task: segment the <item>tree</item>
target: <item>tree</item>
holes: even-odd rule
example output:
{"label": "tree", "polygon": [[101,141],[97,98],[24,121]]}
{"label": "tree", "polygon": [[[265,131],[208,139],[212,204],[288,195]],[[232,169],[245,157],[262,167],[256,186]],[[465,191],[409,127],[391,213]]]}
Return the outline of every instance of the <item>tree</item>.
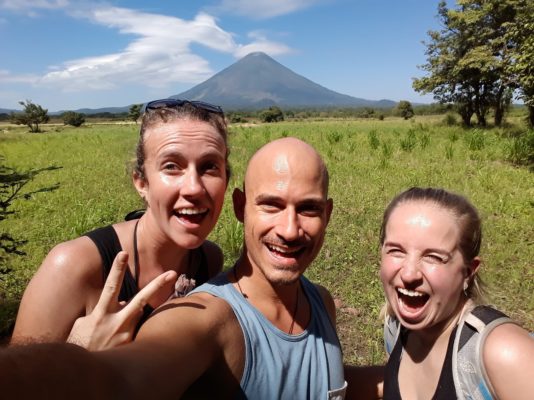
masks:
{"label": "tree", "polygon": [[413,117],[414,115],[414,111],[412,106],[410,102],[405,100],[401,100],[398,104],[396,108],[396,112],[402,117],[406,120]]}
{"label": "tree", "polygon": [[282,111],[279,107],[275,106],[270,106],[269,109],[262,111],[261,116],[262,121],[270,123],[271,122],[277,122],[282,121],[284,120],[284,116]]}
{"label": "tree", "polygon": [[40,132],[39,128],[39,124],[45,123],[49,121],[48,110],[43,108],[39,105],[32,103],[30,99],[25,101],[27,102],[21,101],[18,103],[24,107],[23,111],[19,113],[11,113],[11,121],[18,125],[27,125],[30,129],[31,132]]}
{"label": "tree", "polygon": [[85,121],[85,116],[83,113],[79,113],[72,111],[68,111],[63,114],[63,120],[65,125],[70,125],[76,127],[78,127],[82,125]]}
{"label": "tree", "polygon": [[129,111],[128,117],[131,121],[132,120],[137,123],[138,120],[141,114],[141,111],[143,104],[134,104],[130,106]]}
{"label": "tree", "polygon": [[516,11],[515,19],[506,23],[506,30],[504,38],[510,47],[510,58],[514,61],[505,66],[505,72],[508,74],[509,78],[519,90],[519,97],[525,104],[529,111],[529,125],[534,128],[534,3],[529,0],[513,0]]}
{"label": "tree", "polygon": [[491,107],[495,109],[495,125],[500,125],[506,110],[511,101],[514,85],[506,73],[507,66],[514,62],[511,51],[514,46],[506,37],[506,31],[515,18],[517,11],[516,3],[523,0],[458,0],[458,9],[448,9],[444,1],[439,3],[438,14],[443,30],[429,32],[430,40],[427,44],[427,64],[420,67],[429,74],[422,78],[414,79],[413,89],[425,93],[433,92],[435,99],[443,103],[456,103],[464,124],[470,125],[471,115],[476,114],[479,126],[486,126],[486,116]]}

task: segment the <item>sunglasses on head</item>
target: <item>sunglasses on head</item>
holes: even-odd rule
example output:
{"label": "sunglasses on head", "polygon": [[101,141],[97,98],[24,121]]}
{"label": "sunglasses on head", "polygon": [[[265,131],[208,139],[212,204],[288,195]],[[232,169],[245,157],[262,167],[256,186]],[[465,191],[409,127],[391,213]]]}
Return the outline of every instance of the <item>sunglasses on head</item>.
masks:
{"label": "sunglasses on head", "polygon": [[190,104],[196,108],[215,113],[220,114],[224,114],[222,108],[216,105],[201,101],[193,101],[168,98],[170,99],[166,99],[156,100],[149,102],[146,106],[146,110],[154,110],[166,108],[177,108],[182,106],[185,104]]}

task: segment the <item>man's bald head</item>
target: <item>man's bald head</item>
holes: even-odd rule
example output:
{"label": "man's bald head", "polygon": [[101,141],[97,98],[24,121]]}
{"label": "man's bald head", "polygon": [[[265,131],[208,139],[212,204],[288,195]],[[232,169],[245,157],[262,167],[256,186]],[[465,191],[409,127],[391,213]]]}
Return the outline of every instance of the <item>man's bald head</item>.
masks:
{"label": "man's bald head", "polygon": [[[293,179],[298,179],[299,172],[304,170],[309,174],[311,173],[324,190],[325,199],[328,195],[329,178],[328,171],[320,155],[312,146],[301,140],[293,137],[288,137],[275,140],[261,147],[250,159],[247,168],[245,178],[245,188],[262,177],[267,172],[274,172],[282,178],[287,177]],[[284,186],[283,180],[280,180],[279,185]]]}
{"label": "man's bald head", "polygon": [[235,215],[244,225],[244,262],[262,274],[274,286],[294,284],[316,257],[322,246],[333,206],[333,200],[328,198],[328,174],[324,162],[313,147],[296,138],[283,138],[269,143],[258,150],[250,160],[245,177],[244,192],[238,189],[234,190],[233,197]]}

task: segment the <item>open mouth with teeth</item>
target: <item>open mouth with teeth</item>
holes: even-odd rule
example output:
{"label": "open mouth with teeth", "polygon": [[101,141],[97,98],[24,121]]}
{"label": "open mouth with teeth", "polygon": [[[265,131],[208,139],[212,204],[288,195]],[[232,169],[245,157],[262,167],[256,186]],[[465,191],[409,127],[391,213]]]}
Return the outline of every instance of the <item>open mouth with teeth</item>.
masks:
{"label": "open mouth with teeth", "polygon": [[411,313],[414,313],[422,309],[426,304],[430,297],[428,294],[418,291],[397,287],[397,292],[398,298],[401,304],[405,310]]}
{"label": "open mouth with teeth", "polygon": [[200,224],[205,217],[208,213],[208,208],[196,208],[184,208],[178,209],[174,211],[174,215],[180,220],[187,223],[192,224]]}
{"label": "open mouth with teeth", "polygon": [[266,246],[273,255],[279,258],[289,258],[293,259],[298,257],[299,255],[303,253],[304,249],[302,246],[292,247],[289,248],[269,243],[265,243]]}

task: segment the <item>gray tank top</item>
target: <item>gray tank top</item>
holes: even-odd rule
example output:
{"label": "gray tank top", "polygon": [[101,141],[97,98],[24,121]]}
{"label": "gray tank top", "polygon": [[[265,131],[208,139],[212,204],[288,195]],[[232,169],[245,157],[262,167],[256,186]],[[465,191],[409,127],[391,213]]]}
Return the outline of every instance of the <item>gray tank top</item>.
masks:
{"label": "gray tank top", "polygon": [[241,326],[245,340],[246,356],[244,369],[240,384],[241,393],[235,397],[254,399],[322,399],[339,400],[344,398],[346,387],[344,379],[341,346],[335,330],[329,318],[320,294],[313,284],[305,278],[301,276],[301,285],[311,307],[311,318],[307,329],[299,335],[290,335],[280,330],[273,325],[236,290],[223,273],[189,293],[206,292],[224,299],[232,308]]}

